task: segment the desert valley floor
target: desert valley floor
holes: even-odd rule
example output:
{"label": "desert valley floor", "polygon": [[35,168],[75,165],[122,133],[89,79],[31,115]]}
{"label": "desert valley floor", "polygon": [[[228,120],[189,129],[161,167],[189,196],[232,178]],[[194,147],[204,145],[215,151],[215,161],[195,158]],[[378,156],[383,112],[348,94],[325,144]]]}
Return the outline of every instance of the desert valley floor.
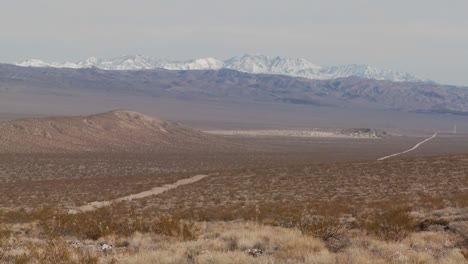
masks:
{"label": "desert valley floor", "polygon": [[[464,263],[468,248],[468,134],[443,132],[409,153],[378,161],[382,157],[409,149],[432,135],[434,131],[420,131],[409,133],[390,133],[377,137],[303,137],[283,135],[252,135],[253,128],[243,129],[248,135],[230,132],[213,134],[128,111],[116,111],[85,117],[33,119],[1,122],[0,132],[0,263],[25,263],[36,259],[38,263],[55,263],[42,258],[52,247],[64,247],[69,256],[55,256],[69,260],[57,263]],[[161,186],[165,190],[158,193],[115,202],[84,212],[78,210],[90,202],[110,201],[147,191]],[[195,181],[169,188],[163,187],[199,175],[205,175]],[[103,250],[103,244],[112,248]]]}

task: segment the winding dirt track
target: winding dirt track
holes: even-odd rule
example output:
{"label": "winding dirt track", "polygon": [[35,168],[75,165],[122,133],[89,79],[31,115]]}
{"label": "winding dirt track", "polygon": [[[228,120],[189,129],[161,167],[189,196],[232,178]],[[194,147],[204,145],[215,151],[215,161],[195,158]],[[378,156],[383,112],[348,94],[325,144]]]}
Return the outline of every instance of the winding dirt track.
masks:
{"label": "winding dirt track", "polygon": [[197,175],[190,178],[180,180],[172,184],[167,184],[160,187],[156,187],[150,190],[122,197],[107,201],[95,201],[79,207],[69,210],[69,213],[74,214],[74,213],[92,211],[102,207],[108,206],[116,202],[126,201],[130,201],[135,199],[139,199],[150,196],[160,194],[169,190],[179,187],[179,186],[191,184],[201,180],[209,176],[210,175]]}
{"label": "winding dirt track", "polygon": [[402,152],[400,152],[383,157],[378,159],[378,161],[386,160],[386,159],[390,158],[404,154],[408,153],[415,150],[425,143],[437,137],[438,133],[439,132],[436,132],[430,137],[422,141],[417,144],[412,148]]}

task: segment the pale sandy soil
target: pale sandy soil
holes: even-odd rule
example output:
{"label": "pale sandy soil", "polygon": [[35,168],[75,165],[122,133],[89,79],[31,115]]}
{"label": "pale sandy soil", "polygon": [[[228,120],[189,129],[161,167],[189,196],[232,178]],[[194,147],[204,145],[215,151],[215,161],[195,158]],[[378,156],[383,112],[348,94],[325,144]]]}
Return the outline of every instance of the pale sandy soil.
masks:
{"label": "pale sandy soil", "polygon": [[331,130],[329,131],[323,130],[314,129],[310,130],[207,130],[203,132],[214,135],[229,136],[234,136],[257,137],[292,137],[315,138],[378,138],[377,134],[370,132],[371,133],[348,132],[341,131],[337,130],[335,131]]}
{"label": "pale sandy soil", "polygon": [[167,184],[163,186],[159,187],[155,187],[150,190],[145,191],[129,195],[111,200],[105,201],[95,201],[79,207],[75,209],[72,209],[68,212],[73,213],[91,211],[103,207],[108,206],[116,202],[129,201],[136,199],[140,199],[154,195],[157,195],[180,186],[194,183],[199,181],[209,176],[210,175],[197,175],[190,178],[184,179],[178,181],[173,184]]}

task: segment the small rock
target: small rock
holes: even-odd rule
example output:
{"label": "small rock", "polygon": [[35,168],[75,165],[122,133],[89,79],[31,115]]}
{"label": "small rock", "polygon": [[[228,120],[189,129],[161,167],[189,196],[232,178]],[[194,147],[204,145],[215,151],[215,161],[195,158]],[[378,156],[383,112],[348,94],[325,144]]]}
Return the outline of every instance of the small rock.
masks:
{"label": "small rock", "polygon": [[264,251],[260,249],[249,249],[248,252],[249,255],[253,257],[259,257],[263,255],[264,253]]}
{"label": "small rock", "polygon": [[106,252],[111,251],[113,248],[113,246],[105,243],[100,246],[101,251]]}
{"label": "small rock", "polygon": [[80,248],[84,246],[83,243],[82,243],[78,241],[70,241],[69,244],[71,247],[76,248]]}

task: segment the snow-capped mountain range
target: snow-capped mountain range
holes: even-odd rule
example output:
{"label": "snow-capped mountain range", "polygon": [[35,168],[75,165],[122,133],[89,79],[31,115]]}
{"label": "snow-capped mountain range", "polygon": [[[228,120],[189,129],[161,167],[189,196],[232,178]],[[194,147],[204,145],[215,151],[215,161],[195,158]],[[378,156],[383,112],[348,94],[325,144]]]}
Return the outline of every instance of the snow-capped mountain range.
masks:
{"label": "snow-capped mountain range", "polygon": [[322,66],[314,64],[304,59],[297,59],[281,57],[273,57],[262,55],[246,55],[239,57],[234,57],[224,61],[212,58],[204,58],[186,61],[172,61],[152,58],[139,55],[134,55],[130,56],[124,56],[108,59],[103,59],[92,57],[76,63],[70,62],[59,63],[55,62],[47,62],[36,59],[32,59],[15,63],[16,66],[33,67],[76,68],[87,68],[96,67],[105,70],[147,70],[160,68],[170,70],[210,70],[229,69],[256,74],[274,74],[322,80],[339,78],[353,76],[370,79],[381,80],[386,80],[398,82],[430,82],[430,80],[418,77],[404,72],[385,69],[380,69],[367,65],[360,65]]}

